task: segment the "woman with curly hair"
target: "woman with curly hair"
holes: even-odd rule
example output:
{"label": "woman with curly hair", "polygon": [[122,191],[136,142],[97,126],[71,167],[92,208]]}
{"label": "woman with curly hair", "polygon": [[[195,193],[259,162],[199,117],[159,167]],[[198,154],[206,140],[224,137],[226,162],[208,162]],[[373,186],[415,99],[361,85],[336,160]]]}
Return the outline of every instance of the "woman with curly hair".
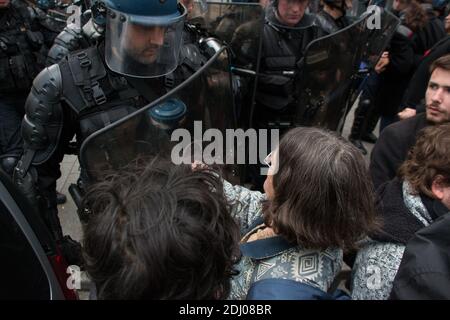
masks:
{"label": "woman with curly hair", "polygon": [[409,152],[407,159],[400,167],[398,177],[380,186],[377,190],[378,198],[378,211],[383,223],[382,231],[370,234],[370,239],[358,253],[353,269],[352,286],[352,299],[388,299],[391,293],[393,282],[403,258],[406,245],[414,236],[416,232],[430,225],[441,216],[450,211],[450,123],[426,127],[420,132],[415,145]]}

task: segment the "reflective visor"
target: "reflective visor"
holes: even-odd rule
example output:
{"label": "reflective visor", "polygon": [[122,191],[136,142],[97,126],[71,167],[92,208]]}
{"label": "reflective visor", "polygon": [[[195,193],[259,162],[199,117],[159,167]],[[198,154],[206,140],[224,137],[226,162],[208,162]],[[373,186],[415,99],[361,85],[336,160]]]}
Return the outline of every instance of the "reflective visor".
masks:
{"label": "reflective visor", "polygon": [[180,14],[175,16],[155,18],[156,17],[140,17],[128,15],[114,10],[109,9],[107,18],[105,56],[107,65],[112,71],[129,76],[143,78],[159,77],[170,73],[174,71],[178,65],[180,48],[182,43],[182,35],[186,11],[184,7],[180,6]]}

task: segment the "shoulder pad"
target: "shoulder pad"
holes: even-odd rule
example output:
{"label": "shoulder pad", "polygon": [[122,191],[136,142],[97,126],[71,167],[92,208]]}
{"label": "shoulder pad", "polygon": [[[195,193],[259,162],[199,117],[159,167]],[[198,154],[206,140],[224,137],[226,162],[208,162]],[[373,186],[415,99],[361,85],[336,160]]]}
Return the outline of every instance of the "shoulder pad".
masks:
{"label": "shoulder pad", "polygon": [[62,79],[60,70],[59,65],[55,64],[48,67],[41,71],[36,77],[33,82],[33,90],[36,90],[37,92],[51,98],[53,103],[57,98],[59,100],[62,88]]}
{"label": "shoulder pad", "polygon": [[25,148],[32,149],[37,151],[33,160],[33,164],[37,165],[47,161],[56,149],[61,132],[63,123],[63,115],[60,101],[62,93],[62,79],[59,65],[55,64],[47,68],[40,72],[33,82],[33,86],[25,105],[26,114],[23,121],[22,128],[22,133]]}
{"label": "shoulder pad", "polygon": [[181,64],[185,64],[186,65],[195,71],[199,69],[207,60],[204,55],[200,52],[199,47],[194,44],[186,44],[182,46],[180,54],[181,60]]}
{"label": "shoulder pad", "polygon": [[80,42],[82,39],[81,30],[74,25],[71,29],[69,24],[62,32],[61,31],[55,39],[53,46],[50,49],[48,53],[47,62],[50,62],[51,64],[59,62],[63,58],[71,52],[79,49],[81,45]]}
{"label": "shoulder pad", "polygon": [[70,53],[70,49],[68,47],[58,44],[54,44],[50,49],[47,56],[46,65],[49,66],[57,63],[60,61]]}
{"label": "shoulder pad", "polygon": [[72,39],[77,39],[82,38],[82,33],[81,28],[80,28],[75,24],[69,24],[61,31],[55,39],[55,42],[58,41],[62,42],[66,44],[71,42],[75,40]]}

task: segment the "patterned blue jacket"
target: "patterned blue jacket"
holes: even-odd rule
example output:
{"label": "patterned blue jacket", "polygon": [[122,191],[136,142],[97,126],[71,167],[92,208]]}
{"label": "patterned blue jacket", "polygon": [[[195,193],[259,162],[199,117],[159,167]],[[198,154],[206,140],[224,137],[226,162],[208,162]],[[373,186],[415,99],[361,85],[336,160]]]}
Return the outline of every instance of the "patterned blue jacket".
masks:
{"label": "patterned blue jacket", "polygon": [[[242,258],[238,266],[239,274],[232,279],[232,287],[229,299],[332,299],[336,297],[326,294],[342,266],[342,250],[333,248],[322,251],[306,249],[295,244],[291,244],[279,236],[241,243]],[[232,205],[231,212],[240,224],[242,236],[253,234],[262,223],[262,203],[266,198],[264,194],[256,191],[252,191],[241,186],[233,186],[224,180],[224,189],[228,200]]]}

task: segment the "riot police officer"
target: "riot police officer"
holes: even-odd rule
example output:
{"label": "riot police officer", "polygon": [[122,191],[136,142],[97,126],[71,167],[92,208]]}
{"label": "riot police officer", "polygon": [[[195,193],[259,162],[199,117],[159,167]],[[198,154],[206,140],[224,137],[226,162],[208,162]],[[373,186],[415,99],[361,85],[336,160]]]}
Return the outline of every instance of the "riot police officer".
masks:
{"label": "riot police officer", "polygon": [[256,125],[264,127],[267,120],[277,118],[289,111],[289,107],[294,103],[297,94],[294,90],[294,79],[299,70],[299,66],[306,46],[313,40],[319,37],[323,33],[315,23],[315,19],[312,15],[305,13],[309,0],[275,0],[267,8],[264,28],[260,70],[262,75],[260,76],[258,84],[258,91],[256,97],[256,108],[257,112],[260,116],[256,120]]}
{"label": "riot police officer", "polygon": [[[253,122],[253,126],[257,129],[271,129],[276,128],[282,131],[292,127],[293,110],[298,101],[298,93],[295,88],[295,80],[301,69],[301,63],[304,51],[309,43],[323,34],[313,15],[305,13],[309,0],[274,0],[266,9],[266,18],[263,32],[262,49],[260,67],[260,75],[258,81]],[[265,178],[258,174],[259,168],[253,169],[253,183],[260,189]]]}
{"label": "riot police officer", "polygon": [[[92,3],[91,8],[87,10],[82,14],[80,16],[76,17],[78,21],[70,23],[66,26],[56,38],[53,45],[49,51],[46,63],[47,66],[57,63],[68,54],[76,50],[83,49],[95,44],[103,39],[106,20],[106,8],[103,1],[95,0]],[[85,16],[87,16],[90,15],[89,19],[85,21]]]}
{"label": "riot police officer", "polygon": [[[155,0],[106,0],[107,14],[105,40],[96,45],[69,55],[61,61],[43,70],[36,78],[26,103],[26,114],[23,121],[22,130],[25,151],[15,170],[14,178],[16,183],[29,199],[41,207],[48,225],[57,240],[63,239],[55,202],[55,191],[56,181],[60,175],[59,165],[64,155],[64,149],[76,134],[78,146],[91,134],[133,112],[159,97],[191,75],[208,60],[197,43],[183,43],[183,31],[185,18],[187,13],[185,7],[174,0],[161,1]],[[86,182],[82,171],[80,185],[81,189]]]}
{"label": "riot police officer", "polygon": [[45,23],[45,15],[37,8],[28,5],[25,1],[19,0],[7,1],[0,1],[0,120],[0,167],[10,175],[22,151],[22,144],[20,132],[20,125],[24,110],[25,98],[31,87],[32,80],[44,67],[45,58],[49,47],[57,33],[47,27]]}

